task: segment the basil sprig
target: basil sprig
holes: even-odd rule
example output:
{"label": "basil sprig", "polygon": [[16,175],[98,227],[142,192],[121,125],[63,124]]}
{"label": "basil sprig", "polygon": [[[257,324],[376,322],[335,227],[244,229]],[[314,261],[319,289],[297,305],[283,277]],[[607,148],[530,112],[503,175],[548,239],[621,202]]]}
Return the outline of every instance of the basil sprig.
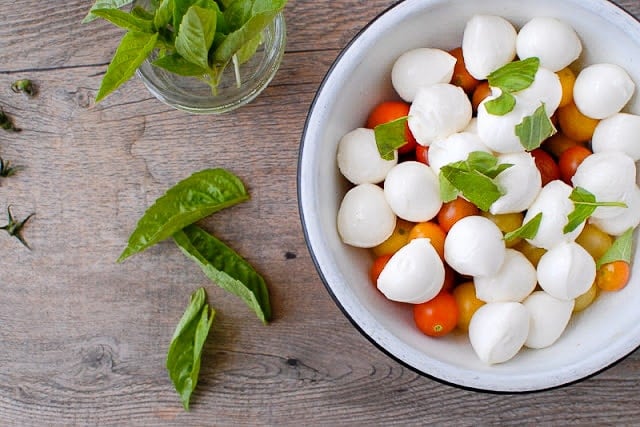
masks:
{"label": "basil sprig", "polygon": [[513,61],[492,72],[487,78],[490,86],[500,88],[502,94],[497,98],[486,102],[485,107],[488,113],[495,115],[504,115],[512,111],[515,106],[516,100],[512,93],[527,89],[533,82],[541,61],[537,57],[533,57],[522,60]]}
{"label": "basil sprig", "polygon": [[612,245],[599,260],[597,260],[596,266],[598,269],[603,265],[616,261],[624,261],[631,264],[632,249],[633,245],[633,228],[629,228],[621,235],[616,238]]}
{"label": "basil sprig", "polygon": [[539,229],[542,219],[542,212],[540,212],[520,227],[510,232],[505,233],[504,240],[508,242],[518,238],[531,239],[535,238]]}
{"label": "basil sprig", "polygon": [[220,210],[248,200],[249,196],[242,182],[233,174],[223,169],[218,168],[202,170],[179,182],[151,205],[140,219],[135,229],[129,238],[128,244],[117,261],[121,262],[133,254],[140,252],[157,243],[171,236],[185,227]]}
{"label": "basil sprig", "polygon": [[460,194],[483,211],[488,211],[491,205],[504,194],[495,182],[495,178],[502,172],[512,166],[512,164],[499,164],[497,158],[491,154],[481,151],[476,151],[469,154],[467,160],[455,162],[442,167],[439,174],[440,194],[444,202],[452,201]]}
{"label": "basil sprig", "polygon": [[197,385],[201,363],[201,355],[216,312],[206,303],[206,293],[204,288],[200,288],[191,295],[190,302],[175,330],[167,353],[166,364],[167,371],[182,402],[184,408],[188,411],[190,398]]}
{"label": "basil sprig", "polygon": [[210,280],[225,290],[238,296],[248,305],[265,324],[271,319],[271,311],[267,286],[264,280],[247,261],[230,248],[213,236],[195,225],[191,225],[177,232],[173,236],[175,242],[187,257],[195,261]]}
{"label": "basil sprig", "polygon": [[575,187],[570,195],[569,199],[574,202],[574,209],[568,216],[568,221],[563,230],[564,233],[568,233],[574,230],[588,218],[589,218],[598,207],[620,207],[627,208],[626,204],[622,202],[598,202],[593,194],[581,187]]}
{"label": "basil sprig", "polygon": [[118,9],[131,3],[135,0],[96,0],[83,22],[88,22],[100,17],[128,31],[121,41],[102,81],[96,99],[97,103],[132,77],[135,71],[154,51],[158,52],[153,65],[182,76],[197,77],[209,84],[215,94],[225,68],[233,61],[238,87],[241,83],[239,66],[251,58],[262,41],[262,32],[284,8],[286,0],[157,0],[155,11],[149,12],[136,5],[129,13]]}

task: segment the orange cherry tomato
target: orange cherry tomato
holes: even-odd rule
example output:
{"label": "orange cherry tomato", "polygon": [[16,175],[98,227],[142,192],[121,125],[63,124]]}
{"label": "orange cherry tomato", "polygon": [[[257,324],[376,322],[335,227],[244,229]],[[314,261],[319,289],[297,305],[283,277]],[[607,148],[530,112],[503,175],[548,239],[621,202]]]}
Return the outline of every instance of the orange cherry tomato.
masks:
{"label": "orange cherry tomato", "polygon": [[443,204],[437,215],[437,220],[441,228],[447,233],[456,222],[465,217],[479,214],[479,209],[472,203],[460,197],[459,197],[454,200]]}
{"label": "orange cherry tomato", "polygon": [[459,314],[457,325],[458,328],[463,331],[468,331],[469,324],[474,313],[485,303],[477,298],[474,283],[471,281],[467,281],[455,287],[452,293],[457,303]]}
{"label": "orange cherry tomato", "polygon": [[386,254],[380,256],[375,259],[370,269],[369,274],[372,284],[377,287],[377,281],[380,274],[392,256],[392,254]]}
{"label": "orange cherry tomato", "polygon": [[[387,101],[379,104],[373,109],[369,115],[366,123],[366,127],[372,129],[379,125],[404,117],[408,116],[410,107],[409,104],[401,101]],[[405,154],[413,151],[416,147],[417,143],[407,124],[405,134],[407,141],[403,146],[398,149],[398,154]]]}
{"label": "orange cherry tomato", "polygon": [[409,233],[414,224],[415,223],[401,219],[397,219],[393,233],[385,241],[372,248],[372,252],[377,256],[388,254],[392,254],[396,252],[405,245],[407,245]]}
{"label": "orange cherry tomato", "polygon": [[429,165],[429,161],[428,154],[429,147],[418,144],[417,144],[415,148],[415,153],[416,161]]}
{"label": "orange cherry tomato", "polygon": [[443,285],[441,291],[445,291],[449,292],[453,290],[456,284],[457,277],[455,271],[448,264],[444,263],[444,267],[445,273]]}
{"label": "orange cherry tomato", "polygon": [[542,182],[543,187],[549,182],[555,180],[560,179],[560,171],[558,166],[552,156],[542,149],[539,148],[531,151],[531,155],[534,157],[535,163],[541,174]]}
{"label": "orange cherry tomato", "polygon": [[487,81],[481,81],[476,87],[473,92],[471,99],[472,103],[473,111],[476,112],[480,103],[487,97],[491,94],[491,89]]}
{"label": "orange cherry tomato", "polygon": [[565,68],[556,72],[559,78],[561,84],[562,92],[561,100],[559,104],[560,108],[569,104],[573,101],[573,88],[575,83],[576,77],[575,73],[569,68]]}
{"label": "orange cherry tomato", "polygon": [[441,259],[444,259],[444,244],[446,236],[445,232],[437,223],[429,221],[430,222],[425,222],[417,223],[409,232],[408,241],[418,238],[428,238]]}
{"label": "orange cherry tomato", "polygon": [[618,261],[614,261],[603,265],[598,269],[595,282],[599,289],[606,291],[616,291],[625,287],[629,281],[630,271],[630,265],[625,261],[620,260]]}
{"label": "orange cherry tomato", "polygon": [[436,297],[424,303],[414,305],[413,310],[414,321],[419,330],[428,336],[439,337],[447,334],[453,330],[456,326],[458,321],[458,307],[455,299],[450,292],[442,291]]}
{"label": "orange cherry tomato", "polygon": [[561,129],[569,138],[579,142],[583,142],[588,141],[592,137],[599,120],[593,119],[586,116],[579,111],[575,103],[571,102],[563,107],[559,107],[556,112],[559,126]]}
{"label": "orange cherry tomato", "polygon": [[560,157],[558,164],[560,172],[560,176],[565,183],[571,185],[571,179],[579,166],[585,158],[593,153],[588,148],[581,146],[574,146],[566,149]]}
{"label": "orange cherry tomato", "polygon": [[558,159],[566,149],[578,145],[583,145],[583,144],[569,138],[562,132],[558,132],[546,140],[542,144],[542,148],[549,153],[556,159]]}
{"label": "orange cherry tomato", "polygon": [[461,47],[458,47],[448,52],[457,59],[454,68],[453,75],[451,80],[451,84],[461,87],[466,93],[472,93],[480,82],[471,75],[466,68]]}

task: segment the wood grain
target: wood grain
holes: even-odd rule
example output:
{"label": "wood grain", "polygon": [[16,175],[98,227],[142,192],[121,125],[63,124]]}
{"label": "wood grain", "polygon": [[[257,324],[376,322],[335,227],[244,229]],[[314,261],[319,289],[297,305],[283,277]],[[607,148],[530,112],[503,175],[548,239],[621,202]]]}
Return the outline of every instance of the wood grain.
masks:
{"label": "wood grain", "polygon": [[[636,352],[610,369],[577,384],[542,393],[499,395],[462,390],[422,376],[390,359],[356,331],[326,293],[307,252],[298,215],[295,185],[298,147],[307,112],[321,80],[340,50],[367,22],[394,3],[382,0],[290,1],[286,10],[289,39],[283,65],[269,88],[249,106],[223,116],[193,116],[178,112],[155,100],[135,78],[97,107],[93,98],[122,32],[106,23],[79,24],[92,3],[88,0],[49,1],[17,0],[3,5],[0,26],[0,106],[14,118],[22,133],[0,132],[0,156],[24,167],[14,178],[0,182],[0,211],[10,203],[17,218],[36,213],[23,232],[33,251],[26,250],[15,240],[0,234],[0,426],[74,425],[213,425],[476,424],[640,424],[640,353]],[[271,325],[264,327],[240,301],[217,288],[170,242],[164,242],[120,264],[114,263],[132,229],[147,206],[175,182],[205,167],[225,167],[237,173],[249,187],[252,200],[208,218],[201,224],[246,257],[269,282],[275,317]],[[163,365],[169,339],[193,289],[205,286],[218,313],[206,347],[199,386],[192,400],[192,412],[183,412]],[[19,77],[35,80],[41,91],[35,100],[10,92],[9,85]],[[640,7],[636,0],[616,2],[640,17]]]}

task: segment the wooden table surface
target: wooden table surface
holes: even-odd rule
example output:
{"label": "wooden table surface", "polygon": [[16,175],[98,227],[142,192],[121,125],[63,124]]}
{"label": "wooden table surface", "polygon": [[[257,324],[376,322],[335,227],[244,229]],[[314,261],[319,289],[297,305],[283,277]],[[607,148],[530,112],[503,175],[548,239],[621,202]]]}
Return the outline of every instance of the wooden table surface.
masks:
{"label": "wooden table surface", "polygon": [[[640,424],[640,351],[598,375],[573,385],[541,393],[498,395],[464,390],[426,378],[391,360],[354,329],[326,292],[307,251],[299,219],[296,196],[297,155],[302,129],[312,98],[330,64],[362,26],[395,2],[387,0],[290,0],[285,10],[289,38],[282,66],[271,85],[252,104],[222,116],[194,116],[173,109],[154,99],[137,78],[96,106],[94,96],[123,31],[103,21],[80,25],[91,4],[90,0],[16,0],[3,2],[0,18],[0,106],[12,117],[22,133],[0,132],[0,156],[24,168],[13,177],[0,181],[0,225],[9,203],[18,219],[35,212],[23,231],[32,251],[0,232],[0,425],[217,425],[456,424]],[[143,210],[169,187],[197,170],[220,166],[235,172],[247,185],[252,200],[209,217],[202,225],[249,260],[269,283],[274,321],[265,327],[239,300],[216,287],[168,240],[118,265],[115,261]],[[163,366],[170,338],[193,290],[204,286],[217,313],[204,353],[199,385],[193,397],[191,412],[184,411]],[[9,90],[13,80],[31,78],[40,90],[33,100]],[[618,0],[619,4],[640,18],[638,0]]]}

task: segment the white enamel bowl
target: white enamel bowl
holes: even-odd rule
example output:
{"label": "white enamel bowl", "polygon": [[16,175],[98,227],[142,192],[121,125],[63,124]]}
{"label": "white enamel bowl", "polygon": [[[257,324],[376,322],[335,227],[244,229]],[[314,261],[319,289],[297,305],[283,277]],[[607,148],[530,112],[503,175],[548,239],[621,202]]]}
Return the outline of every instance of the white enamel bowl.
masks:
{"label": "white enamel bowl", "polygon": [[[636,83],[640,85],[640,24],[631,16],[613,4],[603,0],[407,0],[390,8],[362,30],[343,51],[326,76],[310,109],[301,143],[298,168],[298,186],[299,206],[307,244],[320,276],[336,303],[359,331],[391,357],[418,372],[440,381],[467,388],[490,391],[516,392],[548,389],[580,380],[602,370],[634,351],[640,344],[640,263],[636,251],[630,284],[622,291],[599,296],[596,302],[584,312],[574,317],[561,338],[551,347],[540,350],[524,350],[506,363],[488,366],[479,361],[463,333],[434,340],[420,333],[414,325],[410,309],[387,300],[372,286],[367,276],[373,258],[367,250],[352,248],[342,243],[336,231],[336,215],[342,197],[349,187],[336,166],[336,147],[341,136],[352,129],[363,126],[369,111],[379,102],[397,97],[391,88],[390,71],[394,60],[406,50],[418,47],[454,48],[460,45],[465,22],[475,13],[502,15],[518,28],[534,16],[552,16],[564,20],[578,32],[585,48],[579,63],[613,62],[625,68]],[[640,113],[640,98],[635,94],[625,111]]]}

